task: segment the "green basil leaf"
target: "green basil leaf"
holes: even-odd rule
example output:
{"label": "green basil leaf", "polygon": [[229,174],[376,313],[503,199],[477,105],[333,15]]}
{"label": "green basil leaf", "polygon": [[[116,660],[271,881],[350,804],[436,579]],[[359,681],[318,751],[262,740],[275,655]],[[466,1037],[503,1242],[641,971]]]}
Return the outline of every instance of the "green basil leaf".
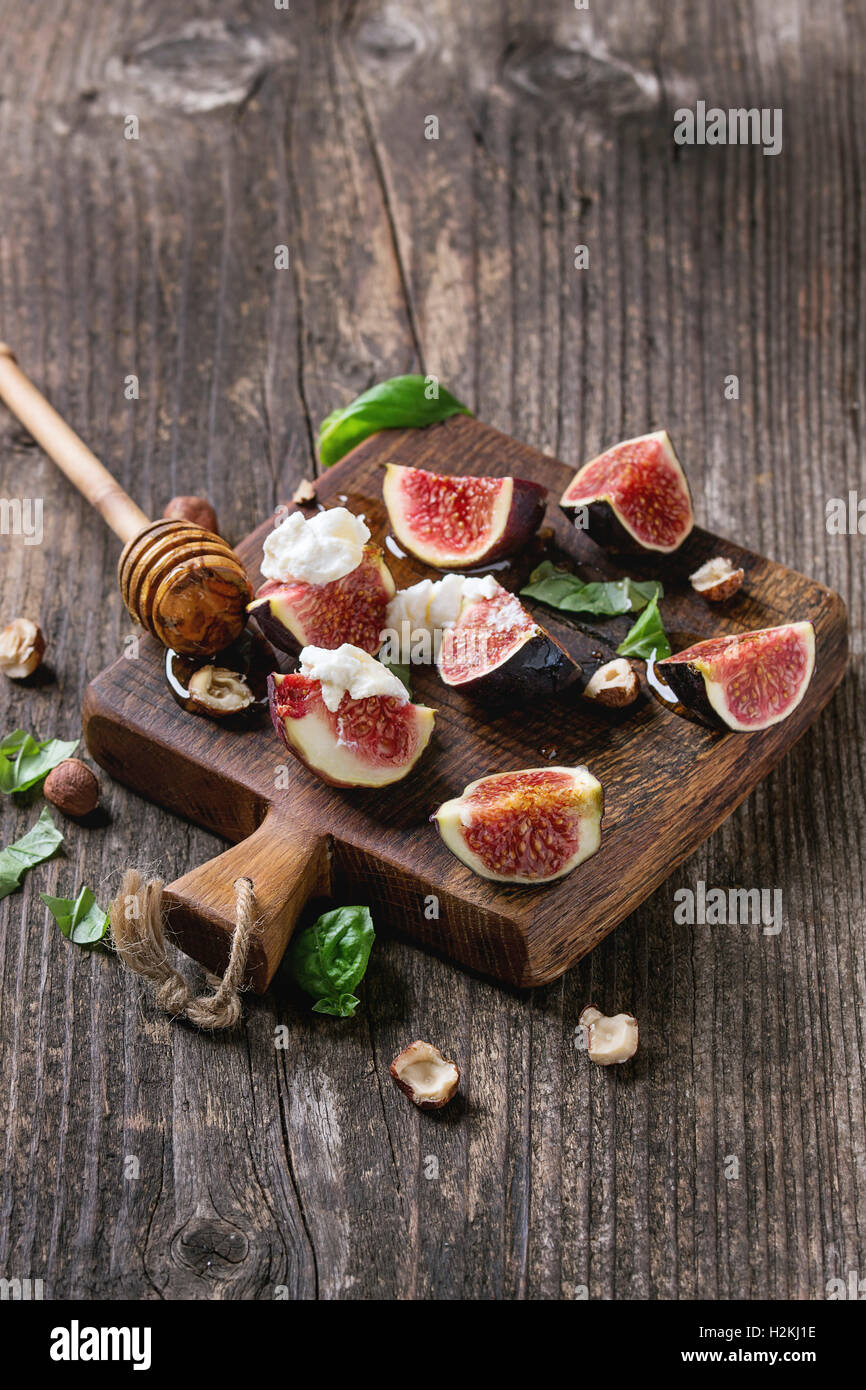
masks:
{"label": "green basil leaf", "polygon": [[316,1001],[313,1006],[314,1011],[341,1017],[352,1017],[359,1002],[352,993],[364,976],[375,937],[371,915],[367,907],[353,906],[334,909],[320,916],[316,922],[297,933],[291,942],[289,962],[295,981]]}
{"label": "green basil leaf", "polygon": [[78,740],[66,741],[51,739],[39,742],[26,731],[16,730],[0,743],[0,791],[7,793],[26,791],[44,779],[53,768],[72,754],[78,745]]}
{"label": "green basil leaf", "polygon": [[0,852],[0,899],[5,898],[19,886],[22,877],[27,870],[49,858],[62,841],[63,836],[54,823],[48,809],[44,808],[35,824],[22,838]]}
{"label": "green basil leaf", "polygon": [[394,663],[379,658],[384,667],[394,674],[401,681],[411,699],[412,691],[410,669],[409,665]]}
{"label": "green basil leaf", "polygon": [[658,660],[662,660],[671,655],[671,647],[664,629],[658,607],[658,597],[654,596],[617,649],[618,655],[637,657],[648,660],[654,656]]}
{"label": "green basil leaf", "polygon": [[39,895],[54,918],[63,935],[76,944],[89,945],[102,940],[108,930],[109,915],[99,907],[91,890],[84,885],[75,899],[57,898],[44,894]]}
{"label": "green basil leaf", "polygon": [[663,586],[657,581],[634,581],[628,578],[616,581],[594,582],[585,583],[570,571],[556,567],[549,561],[545,561],[532,572],[529,584],[520,591],[521,595],[536,599],[562,611],[587,613],[602,616],[614,616],[629,612],[640,612],[654,596],[659,597],[663,595]]}
{"label": "green basil leaf", "polygon": [[324,998],[313,1004],[311,1011],[337,1017],[353,1017],[360,1002],[353,994],[342,994],[337,1001]]}
{"label": "green basil leaf", "polygon": [[[445,388],[422,375],[405,375],[392,378],[368,389],[347,405],[332,411],[320,425],[318,443],[320,461],[324,467],[331,466],[367,437],[383,429],[421,427],[440,422],[458,413],[472,415],[471,411]],[[435,389],[435,397],[428,394]]]}

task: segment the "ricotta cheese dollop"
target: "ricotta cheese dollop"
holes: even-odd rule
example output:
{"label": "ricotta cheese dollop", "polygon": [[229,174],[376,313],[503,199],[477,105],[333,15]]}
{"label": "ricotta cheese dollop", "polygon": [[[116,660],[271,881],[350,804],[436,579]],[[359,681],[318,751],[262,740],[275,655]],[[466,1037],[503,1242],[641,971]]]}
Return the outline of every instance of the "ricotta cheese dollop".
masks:
{"label": "ricotta cheese dollop", "polygon": [[261,571],[265,578],[281,581],[293,580],[319,585],[330,583],[352,572],[361,563],[364,546],[370,537],[370,532],[364,521],[343,507],[336,507],[317,513],[308,520],[299,512],[291,513],[265,538]]}
{"label": "ricotta cheese dollop", "polygon": [[394,697],[404,704],[408,701],[408,694],[404,685],[386,666],[361,649],[349,643],[332,650],[313,646],[305,647],[300,654],[300,673],[320,682],[323,702],[329,711],[336,712],[345,694],[354,699],[363,699],[378,696]]}
{"label": "ricotta cheese dollop", "polygon": [[456,574],[447,574],[437,582],[426,579],[406,589],[398,591],[388,605],[385,624],[400,633],[402,622],[409,621],[411,633],[427,631],[433,633],[455,627],[458,620],[463,600],[472,601],[482,598],[491,599],[501,588],[491,575],[478,579]]}

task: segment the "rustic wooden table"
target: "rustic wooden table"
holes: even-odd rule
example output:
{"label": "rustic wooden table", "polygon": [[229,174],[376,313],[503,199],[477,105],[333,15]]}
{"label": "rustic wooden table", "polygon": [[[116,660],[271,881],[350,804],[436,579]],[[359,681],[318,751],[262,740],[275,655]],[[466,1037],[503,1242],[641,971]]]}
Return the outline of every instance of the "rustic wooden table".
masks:
{"label": "rustic wooden table", "polygon": [[[826,500],[866,492],[860,435],[866,407],[862,163],[866,12],[793,0],[709,6],[687,0],[576,8],[568,3],[380,3],[199,6],[72,0],[33,7],[0,0],[0,335],[141,504],[155,514],[176,491],[209,494],[230,540],[248,531],[313,470],[313,432],[325,412],[375,380],[414,368],[437,374],[491,423],[577,464],[605,442],[664,423],[674,433],[705,523],[840,590],[850,606],[852,670],[827,711],[781,768],[642,908],[560,983],[527,995],[511,993],[393,940],[379,939],[355,1022],[308,1016],[277,993],[248,1001],[241,1031],[214,1039],[169,1023],[114,960],[65,943],[36,896],[88,881],[105,901],[127,862],[173,877],[220,849],[213,839],[110,784],[104,829],[65,824],[65,852],[1,904],[0,1085],[4,1131],[0,1276],[44,1278],[47,1297],[153,1297],[822,1298],[828,1278],[866,1272],[864,869],[863,535],[828,534]],[[2,726],[75,737],[84,685],[120,651],[130,628],[114,586],[115,540],[5,412],[0,414],[1,496],[44,498],[44,543],[2,535],[2,616],[36,615],[48,635],[53,676],[34,688],[0,687]],[[386,1075],[392,1054],[419,1034],[440,1042],[463,1066],[466,1100],[436,1117],[416,1113]],[[697,103],[783,109],[783,149],[675,146],[673,111]],[[781,889],[783,930],[677,924],[673,894],[698,883]],[[589,999],[639,1015],[642,1051],[629,1069],[596,1070],[573,1045],[577,1014]],[[3,803],[3,844],[25,830],[35,811]]]}

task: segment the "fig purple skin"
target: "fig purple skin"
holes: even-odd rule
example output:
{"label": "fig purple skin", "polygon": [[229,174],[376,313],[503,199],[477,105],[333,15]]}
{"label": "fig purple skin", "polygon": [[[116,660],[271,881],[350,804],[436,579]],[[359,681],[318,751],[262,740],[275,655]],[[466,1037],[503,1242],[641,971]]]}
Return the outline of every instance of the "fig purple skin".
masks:
{"label": "fig purple skin", "polygon": [[394,581],[378,547],[368,542],[361,563],[346,576],[322,586],[296,581],[267,581],[260,589],[248,609],[264,635],[273,645],[290,654],[296,654],[305,646],[317,646],[332,650],[347,642],[372,654],[378,650],[388,603],[395,593]]}
{"label": "fig purple skin", "polygon": [[609,550],[637,553],[644,551],[669,554],[678,549],[692,530],[694,519],[688,482],[666,432],[659,432],[620,442],[583,466],[577,473],[560,499],[560,507],[573,521],[575,512],[585,508],[586,530],[596,543]]}

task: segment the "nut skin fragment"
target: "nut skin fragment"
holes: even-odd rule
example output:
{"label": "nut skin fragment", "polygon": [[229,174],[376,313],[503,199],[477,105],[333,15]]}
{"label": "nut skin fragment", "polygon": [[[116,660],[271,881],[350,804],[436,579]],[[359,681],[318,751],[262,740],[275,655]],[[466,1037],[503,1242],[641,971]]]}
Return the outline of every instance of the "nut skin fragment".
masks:
{"label": "nut skin fragment", "polygon": [[725,557],[718,556],[710,559],[689,576],[693,589],[709,602],[721,602],[730,598],[742,586],[745,575],[743,568],[735,568],[730,560]]}
{"label": "nut skin fragment", "polygon": [[300,506],[310,504],[316,501],[316,494],[313,486],[310,480],[304,479],[298,486],[293,494],[292,499],[293,503]]}
{"label": "nut skin fragment", "polygon": [[217,717],[232,715],[246,708],[252,703],[254,696],[244,677],[227,669],[210,665],[201,666],[189,679],[188,690],[190,699],[208,713]]}
{"label": "nut skin fragment", "polygon": [[608,708],[620,708],[632,704],[637,698],[640,692],[640,684],[636,673],[626,658],[619,658],[603,665],[592,675],[583,692],[584,697]]}
{"label": "nut skin fragment", "polygon": [[67,759],[58,764],[47,776],[43,788],[44,797],[66,815],[76,818],[86,816],[97,807],[100,796],[100,783],[94,772],[85,764],[77,759]]}
{"label": "nut skin fragment", "polygon": [[605,1016],[596,1006],[590,1005],[583,1009],[577,1022],[587,1030],[588,1040],[587,1050],[591,1061],[600,1065],[622,1064],[635,1055],[638,1047],[638,1024],[633,1015],[623,1013],[610,1017]]}
{"label": "nut skin fragment", "polygon": [[26,618],[17,618],[5,627],[0,634],[0,668],[8,678],[19,680],[27,678],[35,671],[41,662],[46,648],[45,638],[37,624]]}
{"label": "nut skin fragment", "polygon": [[187,520],[213,534],[219,535],[217,516],[213,507],[206,498],[194,496],[181,495],[171,499],[164,509],[163,518]]}
{"label": "nut skin fragment", "polygon": [[442,1108],[453,1098],[457,1091],[460,1079],[459,1069],[453,1061],[446,1059],[436,1047],[428,1042],[416,1040],[395,1057],[389,1068],[392,1077],[399,1088],[421,1109],[428,1110]]}

